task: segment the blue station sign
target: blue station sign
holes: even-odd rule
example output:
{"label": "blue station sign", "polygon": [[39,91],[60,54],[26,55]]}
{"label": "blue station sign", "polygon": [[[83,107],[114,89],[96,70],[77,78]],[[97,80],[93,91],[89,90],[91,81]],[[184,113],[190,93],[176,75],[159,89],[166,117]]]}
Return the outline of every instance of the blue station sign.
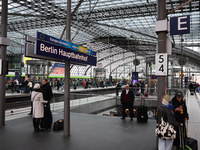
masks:
{"label": "blue station sign", "polygon": [[69,48],[57,45],[41,40],[36,40],[35,45],[35,54],[58,59],[71,61],[76,63],[89,65],[96,66],[97,58],[93,56],[76,51],[72,50]]}
{"label": "blue station sign", "polygon": [[188,15],[184,15],[186,16],[182,16],[170,18],[170,35],[174,35],[189,34],[190,32],[190,16]]}
{"label": "blue station sign", "polygon": [[51,36],[45,34],[40,32],[37,32],[36,34],[36,38],[42,40],[55,44],[61,46],[77,51],[90,55],[96,56],[96,52],[81,46],[65,41]]}

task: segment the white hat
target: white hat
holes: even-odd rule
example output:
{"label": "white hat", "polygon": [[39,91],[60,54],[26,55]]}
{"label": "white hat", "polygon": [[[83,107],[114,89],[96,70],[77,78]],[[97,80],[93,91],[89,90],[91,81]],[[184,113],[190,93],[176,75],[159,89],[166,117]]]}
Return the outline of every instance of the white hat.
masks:
{"label": "white hat", "polygon": [[40,84],[37,83],[35,84],[33,89],[40,89]]}

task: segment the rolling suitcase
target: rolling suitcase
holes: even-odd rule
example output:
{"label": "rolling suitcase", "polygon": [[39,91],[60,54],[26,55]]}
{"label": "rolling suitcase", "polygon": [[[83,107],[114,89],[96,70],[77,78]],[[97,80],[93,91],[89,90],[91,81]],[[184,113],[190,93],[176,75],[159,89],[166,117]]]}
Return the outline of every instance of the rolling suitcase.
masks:
{"label": "rolling suitcase", "polygon": [[59,121],[54,122],[53,129],[54,131],[63,130],[64,124],[64,120],[62,119],[57,120]]}
{"label": "rolling suitcase", "polygon": [[141,106],[138,107],[137,112],[137,121],[140,122],[147,122],[148,119],[147,108],[145,105],[145,99],[143,98],[141,98]]}
{"label": "rolling suitcase", "polygon": [[44,130],[51,130],[52,122],[52,117],[49,106],[45,105],[44,106],[44,118],[41,119],[41,122],[40,127]]}
{"label": "rolling suitcase", "polygon": [[[198,141],[197,140],[190,137],[186,137],[184,140],[183,128],[181,127],[179,127],[179,131],[180,141],[180,150],[198,150]],[[187,124],[186,131],[188,128],[188,120],[186,124]],[[187,131],[186,134],[188,135]]]}
{"label": "rolling suitcase", "polygon": [[191,95],[194,95],[194,89],[191,89],[190,92]]}
{"label": "rolling suitcase", "polygon": [[148,93],[144,93],[144,96],[147,97],[148,97]]}

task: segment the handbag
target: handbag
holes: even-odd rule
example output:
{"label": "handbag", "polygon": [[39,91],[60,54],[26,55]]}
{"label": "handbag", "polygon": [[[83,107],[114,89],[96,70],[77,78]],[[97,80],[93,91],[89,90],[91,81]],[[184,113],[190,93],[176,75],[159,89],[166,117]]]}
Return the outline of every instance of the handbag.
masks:
{"label": "handbag", "polygon": [[64,120],[62,119],[57,120],[59,121],[54,122],[53,129],[54,131],[63,130],[64,126]]}
{"label": "handbag", "polygon": [[176,137],[176,131],[174,127],[175,126],[170,125],[169,123],[164,121],[163,117],[161,117],[161,121],[159,121],[159,122],[156,126],[155,132],[156,136],[157,136],[162,139],[164,140],[168,140],[175,139]]}

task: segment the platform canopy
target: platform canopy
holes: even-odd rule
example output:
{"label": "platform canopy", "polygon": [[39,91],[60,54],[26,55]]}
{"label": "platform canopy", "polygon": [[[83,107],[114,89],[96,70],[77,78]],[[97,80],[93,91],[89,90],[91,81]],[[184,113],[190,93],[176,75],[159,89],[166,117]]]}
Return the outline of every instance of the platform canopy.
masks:
{"label": "platform canopy", "polygon": [[[156,52],[157,36],[155,29],[155,22],[157,19],[157,0],[72,0],[72,11],[71,38],[71,42],[79,45],[87,47],[97,52],[97,59],[107,71],[110,75],[110,71],[115,74],[115,72],[119,75],[125,67],[131,72],[134,67],[133,62],[136,56],[143,64],[143,59],[150,56],[154,56]],[[7,55],[12,55],[21,54],[24,44],[24,39],[25,35],[35,36],[37,30],[38,31],[61,39],[66,40],[66,33],[65,29],[66,25],[67,10],[67,0],[8,0],[8,36],[11,40],[11,45],[7,49]],[[190,64],[199,66],[200,48],[200,0],[194,0],[193,1],[171,14],[167,14],[167,18],[185,15],[190,15],[190,34],[183,35],[184,56],[188,57]],[[172,55],[177,60],[180,55],[180,36],[178,35],[171,36],[167,34],[173,45]],[[86,75],[90,75],[92,69],[88,66],[74,66],[71,71],[72,74]],[[189,0],[166,0],[166,7],[168,12],[176,8]],[[144,67],[138,66],[138,71],[146,69]],[[0,13],[1,9],[2,1],[0,1]]]}

